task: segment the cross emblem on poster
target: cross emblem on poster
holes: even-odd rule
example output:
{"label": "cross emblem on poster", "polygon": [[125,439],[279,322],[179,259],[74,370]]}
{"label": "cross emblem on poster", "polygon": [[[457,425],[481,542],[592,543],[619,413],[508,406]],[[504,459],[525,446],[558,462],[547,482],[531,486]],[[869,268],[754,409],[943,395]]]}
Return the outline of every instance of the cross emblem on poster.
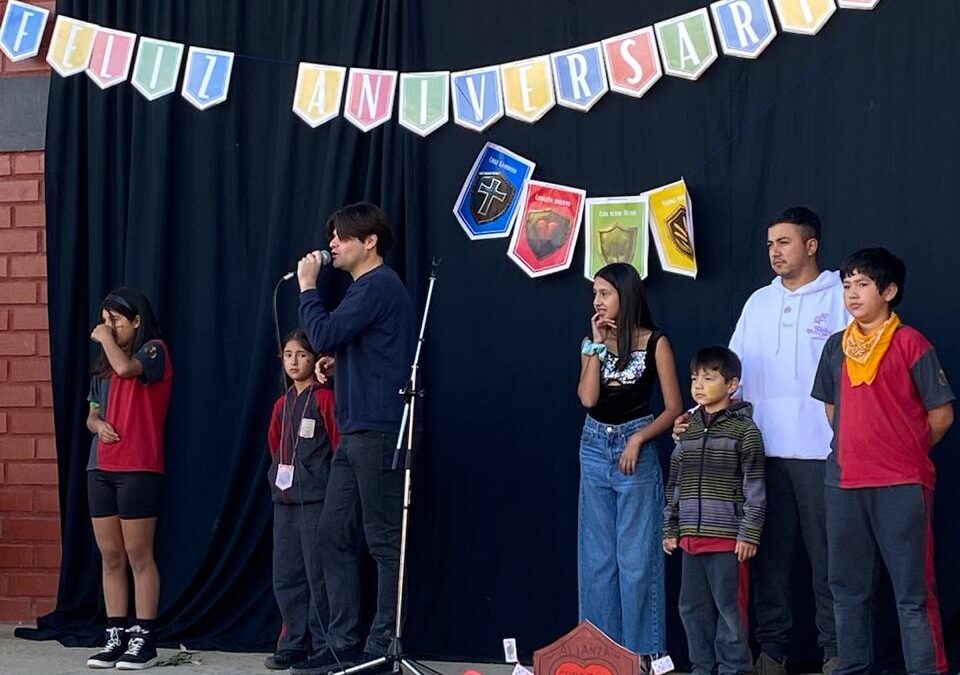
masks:
{"label": "cross emblem on poster", "polygon": [[478,193],[483,196],[483,200],[478,210],[478,215],[485,217],[489,216],[489,210],[494,200],[503,204],[508,196],[507,192],[501,191],[502,180],[496,175],[490,175],[482,178],[477,189]]}

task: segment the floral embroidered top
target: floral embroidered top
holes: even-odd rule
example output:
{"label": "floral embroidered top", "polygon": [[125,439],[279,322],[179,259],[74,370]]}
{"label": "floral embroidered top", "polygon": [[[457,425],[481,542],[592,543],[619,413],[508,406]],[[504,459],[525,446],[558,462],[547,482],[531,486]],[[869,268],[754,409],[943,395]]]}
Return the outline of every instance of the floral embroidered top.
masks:
{"label": "floral embroidered top", "polygon": [[609,352],[605,356],[601,365],[601,382],[599,398],[596,405],[589,410],[590,417],[601,423],[615,425],[626,423],[643,417],[649,414],[650,400],[654,385],[658,379],[655,356],[657,342],[663,334],[655,331],[648,339],[645,349],[633,351],[625,368],[617,371],[616,364],[618,356]]}

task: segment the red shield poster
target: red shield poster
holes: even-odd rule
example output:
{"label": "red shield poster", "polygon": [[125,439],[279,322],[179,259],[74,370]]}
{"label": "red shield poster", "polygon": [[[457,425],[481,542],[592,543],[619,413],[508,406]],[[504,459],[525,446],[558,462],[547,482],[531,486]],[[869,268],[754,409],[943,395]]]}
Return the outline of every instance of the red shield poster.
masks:
{"label": "red shield poster", "polygon": [[588,621],[584,620],[574,629],[550,645],[536,651],[534,655],[534,671],[538,675],[640,675],[640,657],[618,644]]}
{"label": "red shield poster", "polygon": [[585,190],[531,180],[526,187],[514,227],[508,256],[531,277],[539,277],[569,268],[580,229],[585,198]]}

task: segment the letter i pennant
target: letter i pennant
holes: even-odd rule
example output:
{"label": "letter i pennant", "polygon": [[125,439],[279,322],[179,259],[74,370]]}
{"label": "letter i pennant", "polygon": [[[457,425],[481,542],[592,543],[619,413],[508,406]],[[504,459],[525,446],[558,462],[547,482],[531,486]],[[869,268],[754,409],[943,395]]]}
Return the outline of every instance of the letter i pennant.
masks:
{"label": "letter i pennant", "polygon": [[400,75],[399,124],[422,137],[428,135],[445,124],[449,118],[449,72],[404,73]]}
{"label": "letter i pennant", "polygon": [[783,31],[787,32],[808,35],[816,35],[835,12],[837,8],[834,0],[772,0]]}
{"label": "letter i pennant", "polygon": [[151,101],[172,93],[176,90],[184,48],[183,44],[146,37],[141,37],[132,75],[132,86],[146,98]]}

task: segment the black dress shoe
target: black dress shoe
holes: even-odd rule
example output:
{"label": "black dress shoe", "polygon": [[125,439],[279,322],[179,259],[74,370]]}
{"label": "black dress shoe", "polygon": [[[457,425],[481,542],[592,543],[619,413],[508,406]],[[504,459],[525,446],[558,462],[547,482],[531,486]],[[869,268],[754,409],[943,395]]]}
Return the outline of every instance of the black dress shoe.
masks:
{"label": "black dress shoe", "polygon": [[305,661],[308,655],[305,650],[280,650],[266,658],[264,664],[267,669],[276,670],[285,670],[289,668],[293,665]]}

